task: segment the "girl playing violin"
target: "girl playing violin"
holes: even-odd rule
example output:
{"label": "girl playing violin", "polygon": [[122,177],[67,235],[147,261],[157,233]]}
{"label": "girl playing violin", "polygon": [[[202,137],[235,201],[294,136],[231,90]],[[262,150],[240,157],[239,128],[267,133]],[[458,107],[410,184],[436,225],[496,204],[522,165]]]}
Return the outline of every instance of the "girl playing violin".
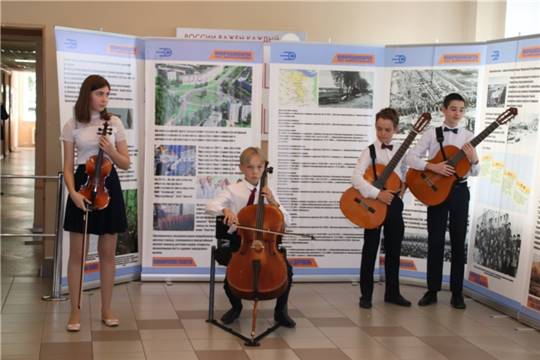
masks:
{"label": "girl playing violin", "polygon": [[[71,311],[67,327],[67,331],[80,331],[80,310],[78,306],[78,296],[80,289],[81,258],[84,232],[84,212],[90,201],[77,190],[86,182],[88,177],[85,171],[85,163],[92,156],[97,154],[101,148],[105,157],[120,169],[127,170],[130,166],[130,161],[124,126],[119,118],[108,113],[106,109],[110,93],[110,85],[106,79],[98,75],[90,75],[83,81],[74,109],[74,117],[67,122],[62,129],[61,138],[64,147],[63,164],[65,182],[69,195],[67,202],[64,229],[70,232],[70,251],[68,265],[68,285],[71,296]],[[89,234],[99,235],[98,250],[100,264],[101,296],[101,315],[103,323],[107,326],[118,326],[119,321],[112,313],[111,302],[115,271],[115,254],[117,234],[125,231],[127,227],[126,211],[118,175],[114,167],[104,182],[110,198],[109,205],[102,210],[88,212],[89,216],[87,230]],[[101,136],[97,134],[107,120],[112,131],[111,135]],[[73,174],[74,165],[78,166]]]}
{"label": "girl playing violin", "polygon": [[[207,203],[207,212],[215,216],[224,215],[224,220],[227,225],[231,226],[231,233],[234,229],[234,224],[238,223],[237,215],[240,210],[248,205],[256,204],[258,200],[258,185],[264,170],[266,159],[260,148],[250,147],[243,151],[240,157],[240,169],[244,176],[244,180],[230,185],[213,199]],[[274,314],[274,320],[283,326],[292,328],[297,324],[290,318],[287,311],[287,306],[288,298],[292,281],[292,266],[287,262],[288,285],[284,293],[277,298]],[[222,316],[221,321],[226,324],[229,324],[239,317],[242,310],[242,304],[241,299],[236,296],[231,292],[227,279],[224,280],[224,290],[232,306],[233,307]],[[267,204],[279,208],[285,218],[285,225],[290,225],[290,217],[286,210],[280,205],[279,201],[267,185],[261,190]],[[238,250],[240,246],[240,239],[235,236],[231,242],[229,251],[234,252]]]}

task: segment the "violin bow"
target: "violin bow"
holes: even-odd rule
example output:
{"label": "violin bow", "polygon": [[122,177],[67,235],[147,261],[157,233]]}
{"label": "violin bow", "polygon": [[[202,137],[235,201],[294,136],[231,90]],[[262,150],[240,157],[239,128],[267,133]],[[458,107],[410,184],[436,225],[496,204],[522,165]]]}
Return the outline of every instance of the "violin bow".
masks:
{"label": "violin bow", "polygon": [[88,232],[88,207],[86,204],[85,208],[83,222],[84,220],[84,230],[82,247],[81,258],[81,262],[79,287],[78,308],[80,311],[82,303],[83,287],[84,273],[86,258],[86,252]]}
{"label": "violin bow", "polygon": [[311,239],[311,240],[315,240],[314,236],[310,234],[297,233],[287,232],[280,232],[269,230],[262,229],[258,229],[253,227],[245,226],[239,224],[235,224],[233,225],[237,227],[236,228],[254,231],[259,232],[272,234],[279,235],[285,235],[301,237],[307,237]]}

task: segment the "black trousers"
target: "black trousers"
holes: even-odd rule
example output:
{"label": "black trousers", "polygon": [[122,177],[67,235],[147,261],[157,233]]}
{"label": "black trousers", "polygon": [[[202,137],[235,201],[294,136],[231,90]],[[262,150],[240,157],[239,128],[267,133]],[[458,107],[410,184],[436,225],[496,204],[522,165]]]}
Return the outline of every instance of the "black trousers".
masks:
{"label": "black trousers", "polygon": [[[278,297],[276,301],[275,312],[281,312],[286,309],[289,295],[292,283],[293,274],[292,267],[286,258],[288,282],[286,289],[283,294]],[[224,283],[224,290],[232,306],[237,308],[242,306],[241,299],[234,294],[231,290],[228,283],[227,278],[225,278]],[[240,239],[236,236],[230,236],[230,246],[228,250],[229,254],[233,252],[238,251],[240,244]],[[224,265],[228,265],[231,255],[227,256],[224,256],[220,264]]]}
{"label": "black trousers", "polygon": [[448,225],[451,245],[451,263],[450,288],[453,293],[461,293],[463,286],[464,269],[465,259],[465,242],[467,227],[470,194],[466,183],[456,183],[452,189],[447,199],[441,204],[434,206],[429,206],[427,210],[428,242],[427,277],[428,289],[431,291],[440,291],[442,282],[443,262],[446,229]]}
{"label": "black trousers", "polygon": [[404,234],[404,224],[402,215],[403,207],[402,199],[395,195],[393,200],[389,207],[385,221],[381,227],[374,229],[366,229],[364,232],[364,244],[362,250],[362,254],[360,272],[360,283],[362,298],[366,299],[371,301],[373,290],[373,275],[380,239],[381,228],[383,228],[385,256],[385,297],[395,297],[399,296],[399,272],[401,245]]}

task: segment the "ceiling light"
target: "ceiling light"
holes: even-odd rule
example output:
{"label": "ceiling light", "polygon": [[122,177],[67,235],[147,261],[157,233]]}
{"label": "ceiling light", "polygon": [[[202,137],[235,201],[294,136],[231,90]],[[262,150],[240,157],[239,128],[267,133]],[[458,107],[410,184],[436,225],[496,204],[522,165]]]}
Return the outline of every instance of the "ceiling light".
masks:
{"label": "ceiling light", "polygon": [[37,61],[33,59],[15,59],[14,61],[18,63],[34,63]]}

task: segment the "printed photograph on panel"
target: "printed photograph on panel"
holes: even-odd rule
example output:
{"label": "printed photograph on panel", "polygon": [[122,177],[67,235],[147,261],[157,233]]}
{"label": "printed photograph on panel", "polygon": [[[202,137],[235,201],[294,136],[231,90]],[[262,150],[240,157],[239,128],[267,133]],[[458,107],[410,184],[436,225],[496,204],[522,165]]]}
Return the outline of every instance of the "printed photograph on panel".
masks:
{"label": "printed photograph on panel", "polygon": [[507,79],[502,77],[493,77],[488,80],[487,99],[487,108],[501,108],[505,106],[506,95],[507,83],[506,84]]}
{"label": "printed photograph on panel", "polygon": [[[401,257],[411,257],[421,259],[427,258],[427,233],[425,234],[405,234],[402,242],[401,253]],[[446,248],[448,244],[448,251],[449,250],[450,243],[445,244],[445,253],[447,253]],[[384,246],[381,246],[381,253],[384,253]]]}
{"label": "printed photograph on panel", "polygon": [[371,109],[373,105],[373,79],[374,77],[372,72],[344,71],[333,71],[319,70],[318,95],[318,100],[319,106],[324,107],[354,108]]}
{"label": "printed photograph on panel", "polygon": [[153,221],[153,229],[159,231],[194,231],[194,218],[195,204],[154,204]]}
{"label": "printed photograph on panel", "polygon": [[312,106],[316,107],[318,105],[317,84],[318,80],[317,71],[311,70],[280,69],[279,88],[279,105],[284,106],[304,107]]}
{"label": "printed photograph on panel", "polygon": [[157,145],[154,150],[154,176],[196,176],[196,146],[190,145]]}
{"label": "printed photograph on panel", "polygon": [[[427,259],[428,244],[427,233],[425,235],[415,234],[405,234],[402,244],[401,253],[401,257],[409,257],[421,259]],[[443,261],[448,262],[451,260],[451,244],[448,235],[445,240],[444,250]],[[385,253],[384,248],[385,247],[381,247],[381,253]],[[464,248],[467,249],[467,243]]]}
{"label": "printed photograph on panel", "polygon": [[536,310],[540,311],[540,254],[534,252],[531,268],[530,280],[529,289],[529,294],[527,300],[527,306]]}
{"label": "printed photograph on panel", "polygon": [[520,227],[516,223],[517,219],[511,219],[509,213],[490,209],[486,209],[482,213],[476,220],[474,247],[473,252],[473,258],[475,263],[500,273],[515,277],[517,272],[520,252],[521,248],[521,235],[519,231]]}
{"label": "printed photograph on panel", "polygon": [[123,196],[126,209],[127,225],[127,230],[123,233],[119,233],[118,236],[116,251],[116,255],[120,255],[132,253],[136,253],[138,249],[137,215],[137,189],[132,189],[130,190],[123,190]]}
{"label": "printed photograph on panel", "polygon": [[127,129],[133,129],[133,109],[129,108],[114,108],[108,107],[107,109],[109,113],[118,117],[122,122],[126,130]]}
{"label": "printed photograph on panel", "polygon": [[459,93],[467,100],[467,106],[462,125],[474,133],[475,111],[477,102],[478,70],[470,69],[410,70],[392,70],[390,93],[390,107],[395,108],[400,116],[400,126],[399,133],[408,133],[420,114],[424,112],[431,112],[432,116],[431,126],[440,126],[443,121],[443,115],[440,111],[444,97],[451,93]]}
{"label": "printed photograph on panel", "polygon": [[524,145],[527,151],[536,146],[536,142],[538,127],[539,118],[538,114],[532,113],[527,113],[525,114],[521,114],[515,117],[508,125],[507,142],[510,144],[517,144]]}
{"label": "printed photograph on panel", "polygon": [[212,176],[201,176],[197,177],[196,182],[196,199],[211,199],[224,190],[231,184],[241,181],[243,177],[239,176],[228,177],[222,176]]}
{"label": "printed photograph on panel", "polygon": [[247,128],[251,127],[252,109],[252,66],[225,66],[181,64],[156,64],[155,93],[155,125],[184,126],[228,127],[240,127]]}
{"label": "printed photograph on panel", "polygon": [[503,208],[507,211],[525,214],[528,210],[528,205],[531,200],[534,184],[534,167],[530,167],[535,161],[534,157],[537,146],[533,144],[527,148],[520,147],[520,152],[514,151],[518,145],[514,144],[511,146],[506,146],[507,149],[512,148],[512,152],[498,152],[484,153],[480,160],[482,169],[479,177],[477,190],[479,197],[479,202],[487,206],[494,208]]}

